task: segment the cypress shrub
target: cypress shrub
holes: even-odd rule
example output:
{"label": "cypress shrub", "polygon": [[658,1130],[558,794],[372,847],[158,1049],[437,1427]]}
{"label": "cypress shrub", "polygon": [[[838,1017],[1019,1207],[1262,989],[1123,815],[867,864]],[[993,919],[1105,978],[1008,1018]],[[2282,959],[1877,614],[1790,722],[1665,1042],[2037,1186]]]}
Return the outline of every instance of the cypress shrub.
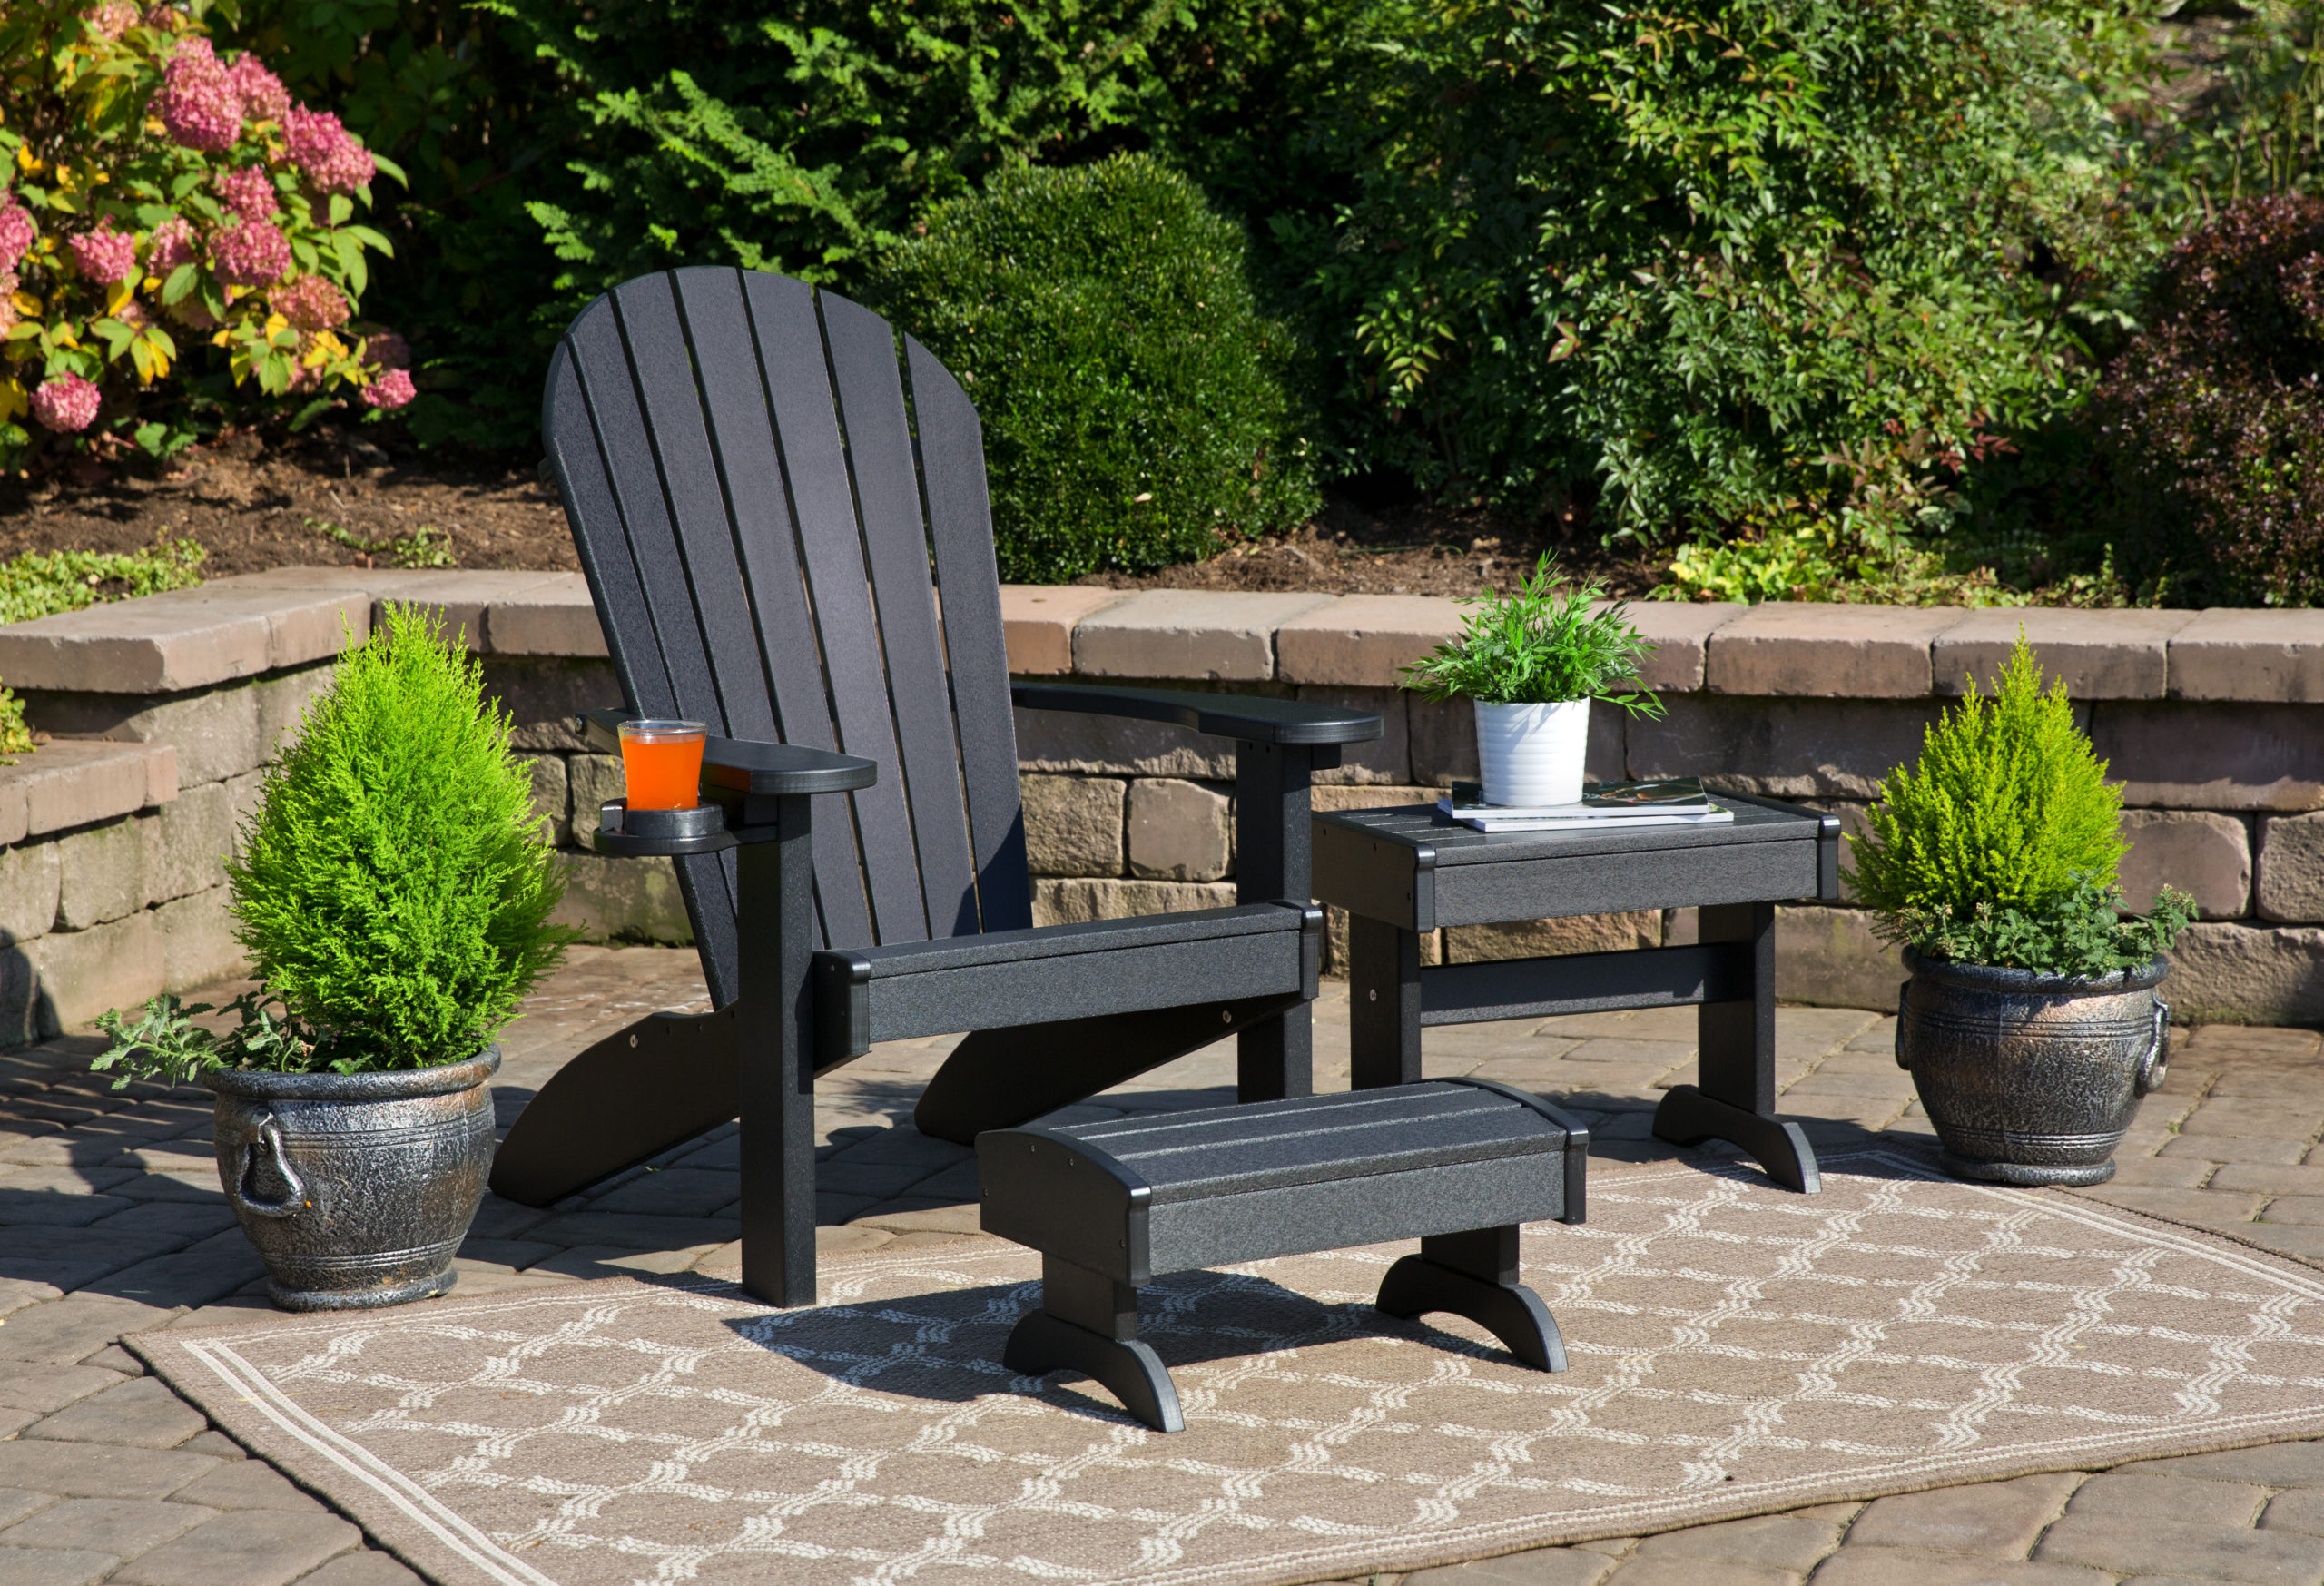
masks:
{"label": "cypress shrub", "polygon": [[228,866],[238,932],[267,991],[317,1043],[316,1062],[347,1069],[428,1066],[473,1058],[559,956],[573,932],[547,922],[562,894],[564,874],[547,842],[546,819],[533,812],[531,779],[507,752],[508,717],[483,702],[480,664],[438,639],[421,608],[390,604],[384,627],[342,655],[333,687],[306,709],[300,738],[283,752],[263,783],[261,804],[241,832],[242,857]]}
{"label": "cypress shrub", "polygon": [[1259,308],[1246,271],[1245,237],[1182,176],[1145,155],[1123,155],[1074,169],[1013,168],[996,174],[980,192],[934,206],[923,234],[891,250],[876,271],[868,295],[956,373],[983,419],[1000,571],[1009,581],[1056,582],[1102,570],[1142,571],[1208,555],[1225,540],[1295,527],[1318,507],[1304,412],[1295,395],[1293,337]]}

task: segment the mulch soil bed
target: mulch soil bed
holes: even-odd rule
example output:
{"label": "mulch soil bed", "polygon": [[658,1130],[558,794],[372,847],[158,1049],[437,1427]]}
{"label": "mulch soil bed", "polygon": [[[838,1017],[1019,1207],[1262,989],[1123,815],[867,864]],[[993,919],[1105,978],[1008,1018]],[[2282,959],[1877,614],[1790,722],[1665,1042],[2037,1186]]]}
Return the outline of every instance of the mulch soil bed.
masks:
{"label": "mulch soil bed", "polygon": [[[574,570],[578,566],[557,497],[534,464],[515,458],[418,449],[391,430],[368,436],[324,430],[288,439],[244,430],[161,463],[133,458],[103,467],[87,461],[34,480],[0,478],[0,559],[60,548],[133,552],[163,538],[195,540],[208,550],[208,576],[259,572],[284,566],[401,566],[398,546],[421,529],[462,568]],[[1211,559],[1141,576],[1097,574],[1079,582],[1123,589],[1164,588],[1431,595],[1471,598],[1487,585],[1509,588],[1544,550],[1557,550],[1569,570],[1600,576],[1615,595],[1639,597],[1658,579],[1659,565],[1561,537],[1554,523],[1516,523],[1490,514],[1340,496],[1330,499],[1318,517],[1291,535],[1230,548]]]}

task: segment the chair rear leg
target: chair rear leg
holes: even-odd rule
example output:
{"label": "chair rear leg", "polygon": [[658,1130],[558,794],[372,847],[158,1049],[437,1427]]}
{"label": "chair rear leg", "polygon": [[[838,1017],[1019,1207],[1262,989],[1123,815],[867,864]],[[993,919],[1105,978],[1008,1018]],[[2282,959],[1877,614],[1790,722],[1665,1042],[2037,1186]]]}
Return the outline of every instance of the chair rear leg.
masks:
{"label": "chair rear leg", "polygon": [[525,1205],[544,1207],[734,1118],[741,1108],[737,1008],[731,1005],[709,1015],[652,1014],[595,1043],[572,1059],[529,1101],[498,1148],[489,1182],[493,1192]]}
{"label": "chair rear leg", "polygon": [[1305,1032],[1305,999],[1296,993],[1012,1027],[972,1033],[956,1048],[924,1089],[913,1118],[921,1133],[966,1146],[982,1130],[1015,1127],[1087,1098],[1216,1041],[1296,1012]]}

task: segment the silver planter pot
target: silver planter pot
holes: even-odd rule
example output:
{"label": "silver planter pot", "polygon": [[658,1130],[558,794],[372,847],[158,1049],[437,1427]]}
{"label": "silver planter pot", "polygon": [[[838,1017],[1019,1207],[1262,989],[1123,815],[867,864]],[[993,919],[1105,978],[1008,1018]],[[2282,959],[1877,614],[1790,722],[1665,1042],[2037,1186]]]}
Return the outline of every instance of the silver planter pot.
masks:
{"label": "silver planter pot", "polygon": [[465,1062],[425,1069],[345,1075],[217,1070],[203,1080],[215,1094],[215,1148],[221,1180],[248,1237],[265,1262],[271,1298],[285,1309],[303,1311],[383,1306],[446,1293],[456,1281],[452,1262],[481,1201],[495,1148],[494,1114],[488,1082],[500,1062],[496,1046]]}
{"label": "silver planter pot", "polygon": [[1907,951],[1905,961],[1913,977],[1901,990],[1896,1060],[1909,1072],[1943,1146],[1942,1167],[1955,1177],[2026,1186],[2096,1184],[2113,1177],[2113,1156],[2142,1097],[2163,1083],[2169,1006],[2154,992],[2170,966],[2160,955],[2143,968],[2097,979],[2045,976],[2024,970],[1926,960]]}

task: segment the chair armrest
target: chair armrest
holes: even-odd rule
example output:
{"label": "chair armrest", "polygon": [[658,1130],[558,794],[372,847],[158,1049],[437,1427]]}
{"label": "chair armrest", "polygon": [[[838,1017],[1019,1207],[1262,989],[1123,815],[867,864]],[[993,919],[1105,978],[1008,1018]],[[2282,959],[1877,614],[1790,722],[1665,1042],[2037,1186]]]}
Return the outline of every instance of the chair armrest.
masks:
{"label": "chair armrest", "polygon": [[1380,715],[1348,708],[1265,697],[1078,684],[1018,681],[1011,684],[1012,703],[1026,709],[1079,712],[1175,724],[1196,731],[1259,744],[1334,745],[1378,740],[1384,733]]}
{"label": "chair armrest", "polygon": [[[702,781],[707,786],[756,795],[818,794],[848,792],[872,785],[879,771],[876,762],[812,748],[714,736],[706,737]],[[582,712],[578,720],[592,746],[610,754],[619,752],[618,728],[623,722],[637,718],[635,712],[608,709]]]}

